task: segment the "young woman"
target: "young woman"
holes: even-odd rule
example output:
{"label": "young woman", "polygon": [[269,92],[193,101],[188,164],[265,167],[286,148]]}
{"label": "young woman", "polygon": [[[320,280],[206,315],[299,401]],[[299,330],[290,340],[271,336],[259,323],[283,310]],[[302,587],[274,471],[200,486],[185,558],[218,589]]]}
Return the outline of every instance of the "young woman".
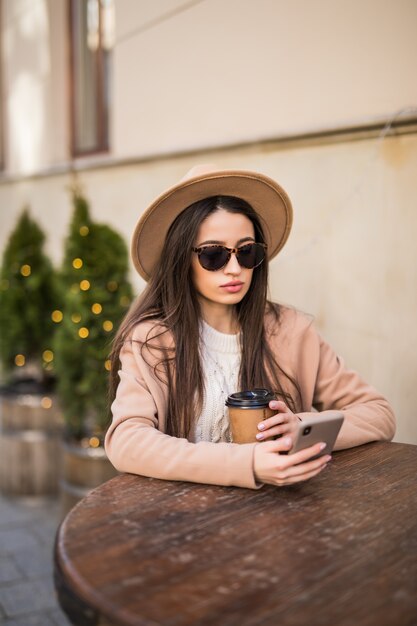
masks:
{"label": "young woman", "polygon": [[[287,194],[276,182],[261,174],[245,171],[221,171],[209,166],[200,166],[190,171],[182,181],[157,198],[139,220],[132,240],[132,258],[138,271],[149,283],[127,315],[115,339],[112,356],[111,390],[113,419],[105,440],[108,457],[118,470],[157,478],[256,488],[263,483],[286,485],[311,478],[323,470],[330,459],[329,455],[311,460],[323,448],[318,444],[291,455],[285,454],[292,446],[291,431],[298,420],[328,410],[341,410],[345,418],[335,448],[346,448],[377,440],[390,440],[395,429],[394,415],[387,401],[354,372],[345,368],[342,360],[318,334],[310,318],[292,309],[267,301],[268,261],[278,253],[287,240],[292,222],[292,206]],[[262,386],[274,391],[277,399],[269,404],[276,414],[259,424],[258,442],[240,445],[231,441],[226,401],[229,393]]]}

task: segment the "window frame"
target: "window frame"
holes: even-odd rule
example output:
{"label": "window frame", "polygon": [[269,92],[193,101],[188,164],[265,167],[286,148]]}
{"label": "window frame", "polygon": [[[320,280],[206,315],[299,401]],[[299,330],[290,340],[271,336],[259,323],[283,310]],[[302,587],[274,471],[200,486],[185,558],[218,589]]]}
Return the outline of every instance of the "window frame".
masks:
{"label": "window frame", "polygon": [[109,151],[109,116],[106,110],[105,99],[104,58],[104,51],[102,45],[102,33],[103,13],[101,0],[97,0],[98,4],[99,17],[98,28],[98,48],[95,56],[96,78],[95,88],[98,95],[95,104],[96,131],[97,141],[95,147],[85,149],[77,147],[76,118],[75,57],[73,41],[74,41],[74,23],[73,16],[76,9],[75,4],[77,0],[68,0],[68,40],[69,62],[69,75],[68,79],[69,85],[70,121],[70,150],[72,158],[94,155]]}

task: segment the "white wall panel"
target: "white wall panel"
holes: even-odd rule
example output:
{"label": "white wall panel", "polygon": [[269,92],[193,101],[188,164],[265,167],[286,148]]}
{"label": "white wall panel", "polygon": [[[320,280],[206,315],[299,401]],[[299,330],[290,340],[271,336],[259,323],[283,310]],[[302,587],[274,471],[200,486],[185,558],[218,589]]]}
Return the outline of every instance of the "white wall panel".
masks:
{"label": "white wall panel", "polygon": [[[117,32],[114,59],[115,98],[113,138],[114,151],[117,156],[146,155],[201,148],[274,137],[283,137],[329,129],[374,123],[391,116],[397,110],[417,103],[417,83],[415,69],[417,54],[417,3],[412,0],[207,0],[198,3],[168,1],[152,3],[152,16],[147,0],[121,0],[117,5]],[[180,5],[190,8],[175,13]],[[132,35],[127,39],[123,39],[127,31]],[[125,24],[128,7],[129,25]],[[155,18],[159,8],[160,22]]]}

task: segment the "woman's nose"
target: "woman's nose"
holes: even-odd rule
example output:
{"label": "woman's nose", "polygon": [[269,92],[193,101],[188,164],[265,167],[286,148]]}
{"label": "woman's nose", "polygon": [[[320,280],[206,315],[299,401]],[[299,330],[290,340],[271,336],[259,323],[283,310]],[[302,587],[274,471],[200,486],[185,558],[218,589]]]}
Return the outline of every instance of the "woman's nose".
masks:
{"label": "woman's nose", "polygon": [[229,274],[238,275],[241,271],[241,267],[239,264],[235,253],[232,253],[230,258],[228,262],[224,268],[224,273]]}

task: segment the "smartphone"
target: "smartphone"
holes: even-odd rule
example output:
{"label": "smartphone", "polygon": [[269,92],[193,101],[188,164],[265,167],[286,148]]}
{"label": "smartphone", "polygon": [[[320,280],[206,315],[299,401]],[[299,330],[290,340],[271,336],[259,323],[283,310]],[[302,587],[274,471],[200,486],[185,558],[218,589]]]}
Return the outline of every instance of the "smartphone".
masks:
{"label": "smartphone", "polygon": [[338,434],[344,420],[343,414],[339,411],[327,411],[325,415],[317,414],[317,417],[312,417],[304,419],[299,423],[295,436],[293,446],[289,452],[289,455],[320,442],[326,443],[326,447],[318,454],[307,460],[312,460],[321,456],[326,455],[331,453]]}

